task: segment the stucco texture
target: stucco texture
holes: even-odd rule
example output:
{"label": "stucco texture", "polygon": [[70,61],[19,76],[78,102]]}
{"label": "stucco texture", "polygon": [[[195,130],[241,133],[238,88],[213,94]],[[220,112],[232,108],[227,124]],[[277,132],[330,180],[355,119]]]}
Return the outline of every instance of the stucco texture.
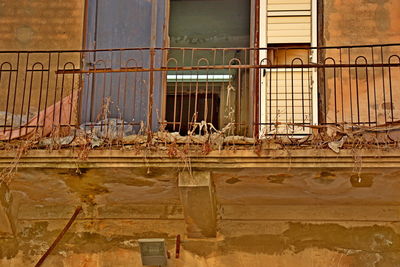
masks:
{"label": "stucco texture", "polygon": [[83,16],[84,0],[72,0],[68,1],[58,0],[49,1],[45,0],[34,0],[36,1],[24,0],[13,1],[5,0],[0,0],[0,50],[44,50],[49,49],[53,50],[58,49],[80,49],[82,45]]}
{"label": "stucco texture", "polygon": [[[15,235],[3,236],[0,240],[0,266],[17,266],[34,264],[50,245],[72,214],[76,206],[83,205],[84,210],[65,237],[46,261],[44,266],[141,266],[137,238],[165,238],[171,255],[168,266],[323,266],[396,266],[400,260],[400,238],[398,198],[400,169],[365,169],[358,173],[351,169],[304,169],[260,168],[228,170],[210,169],[217,201],[217,237],[204,239],[187,238],[185,232],[184,207],[180,202],[177,182],[179,169],[169,168],[121,168],[117,169],[22,169],[8,187],[13,199],[9,204],[16,229]],[[179,233],[183,240],[180,258],[175,260],[175,238]]]}
{"label": "stucco texture", "polygon": [[353,45],[391,43],[400,42],[400,2],[396,0],[324,0],[324,9],[323,32],[324,42],[326,46],[345,45]]}

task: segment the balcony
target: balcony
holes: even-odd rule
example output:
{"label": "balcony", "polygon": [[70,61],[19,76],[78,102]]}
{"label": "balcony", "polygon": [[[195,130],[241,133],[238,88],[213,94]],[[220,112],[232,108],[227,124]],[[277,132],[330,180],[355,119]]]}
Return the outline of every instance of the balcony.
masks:
{"label": "balcony", "polygon": [[92,143],[113,144],[165,142],[174,143],[212,143],[221,145],[254,144],[259,140],[278,139],[289,144],[306,144],[319,139],[338,142],[344,136],[361,138],[366,143],[395,142],[399,139],[396,131],[400,120],[400,44],[382,45],[329,47],[312,48],[303,46],[252,49],[248,48],[182,48],[154,49],[144,48],[101,50],[63,51],[4,51],[0,54],[0,141],[4,143],[31,140],[44,144],[55,141],[64,145],[72,144],[78,139],[90,139]]}

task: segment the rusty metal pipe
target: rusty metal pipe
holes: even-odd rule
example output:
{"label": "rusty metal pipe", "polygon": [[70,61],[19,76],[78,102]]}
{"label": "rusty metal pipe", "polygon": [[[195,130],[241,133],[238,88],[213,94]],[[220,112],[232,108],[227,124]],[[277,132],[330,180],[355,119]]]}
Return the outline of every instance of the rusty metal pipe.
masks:
{"label": "rusty metal pipe", "polygon": [[39,260],[36,264],[35,267],[38,267],[42,265],[46,259],[54,249],[64,236],[71,226],[76,219],[79,214],[82,210],[82,207],[80,206],[76,208],[75,211],[70,219],[67,224],[51,245],[47,251],[45,253]]}

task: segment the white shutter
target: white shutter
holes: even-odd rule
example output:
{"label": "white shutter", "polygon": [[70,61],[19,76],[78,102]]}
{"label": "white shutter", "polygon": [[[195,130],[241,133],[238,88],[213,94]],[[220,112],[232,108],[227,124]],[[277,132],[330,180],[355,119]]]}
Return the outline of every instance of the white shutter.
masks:
{"label": "white shutter", "polygon": [[292,11],[303,10],[311,10],[311,0],[266,0],[268,1],[267,6],[268,4],[268,11],[283,11],[283,10],[287,11],[292,10]]}
{"label": "white shutter", "polygon": [[267,41],[269,44],[302,43],[311,43],[311,0],[267,0]]}
{"label": "white shutter", "polygon": [[[287,134],[302,135],[310,133],[310,128],[301,126],[313,124],[314,104],[313,97],[315,83],[311,82],[315,79],[314,70],[296,68],[292,70],[288,69],[266,69],[262,76],[261,105],[261,121],[263,125],[261,132],[263,134]],[[312,44],[312,13],[316,9],[312,6],[312,2],[317,0],[263,0],[261,8],[260,30],[262,34],[260,37],[261,47],[267,47],[272,44],[288,45],[297,43]],[[260,52],[261,64],[267,64],[266,58],[273,62],[279,59],[279,64],[285,64],[290,65],[293,58],[302,57],[304,63],[308,63],[311,55],[301,56],[301,50],[286,51],[284,59],[288,56],[286,62],[281,62],[282,58],[273,52],[269,57],[265,51]],[[301,63],[298,60],[292,64],[296,65]]]}

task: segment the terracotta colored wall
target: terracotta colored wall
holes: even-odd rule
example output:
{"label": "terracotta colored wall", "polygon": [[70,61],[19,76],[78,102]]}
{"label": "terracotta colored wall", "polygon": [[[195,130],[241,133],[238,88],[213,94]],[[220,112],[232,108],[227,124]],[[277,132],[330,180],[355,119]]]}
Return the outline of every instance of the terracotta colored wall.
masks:
{"label": "terracotta colored wall", "polygon": [[350,45],[380,43],[391,43],[400,42],[400,2],[397,0],[324,0],[324,41],[327,46],[340,45]]}
{"label": "terracotta colored wall", "polygon": [[[0,51],[41,50],[69,50],[82,48],[84,0],[72,0],[68,1],[58,0],[49,1],[45,0],[20,0],[16,1],[0,0]],[[18,69],[18,74],[4,71],[0,80],[0,124],[4,126],[5,114],[7,114],[7,125],[11,125],[11,113],[18,114],[31,118],[41,110],[61,99],[61,94],[68,95],[72,88],[77,89],[78,83],[72,81],[72,75],[65,75],[64,80],[64,89],[61,91],[62,75],[56,75],[57,65],[62,68],[65,63],[71,61],[79,69],[79,53],[61,55],[59,59],[57,54],[50,55],[46,53],[28,55],[24,53],[19,54],[13,53],[0,53],[0,63],[2,70]],[[71,64],[66,68],[73,68]],[[38,72],[39,68],[44,71]],[[28,71],[33,69],[37,71]]]}
{"label": "terracotta colored wall", "polygon": [[29,50],[52,49],[77,49],[81,48],[82,42],[83,16],[84,0],[68,0],[70,1],[56,0],[51,1],[45,0],[17,0],[13,1],[5,0],[0,0],[0,50]]}
{"label": "terracotta colored wall", "polygon": [[[326,84],[320,84],[320,92],[325,98],[327,118],[327,122],[351,123],[366,122],[370,121],[374,124],[383,124],[387,122],[395,121],[400,118],[400,69],[396,67],[379,67],[375,68],[353,67],[351,68],[337,68],[335,73],[332,68],[321,74],[322,78],[325,74]],[[367,45],[376,44],[400,43],[400,2],[396,0],[324,0],[323,31],[323,42],[325,46]],[[325,58],[331,57],[335,60],[327,60],[326,64],[349,64],[398,63],[400,59],[400,46],[382,48],[378,47],[374,48],[332,49],[324,51]]]}

